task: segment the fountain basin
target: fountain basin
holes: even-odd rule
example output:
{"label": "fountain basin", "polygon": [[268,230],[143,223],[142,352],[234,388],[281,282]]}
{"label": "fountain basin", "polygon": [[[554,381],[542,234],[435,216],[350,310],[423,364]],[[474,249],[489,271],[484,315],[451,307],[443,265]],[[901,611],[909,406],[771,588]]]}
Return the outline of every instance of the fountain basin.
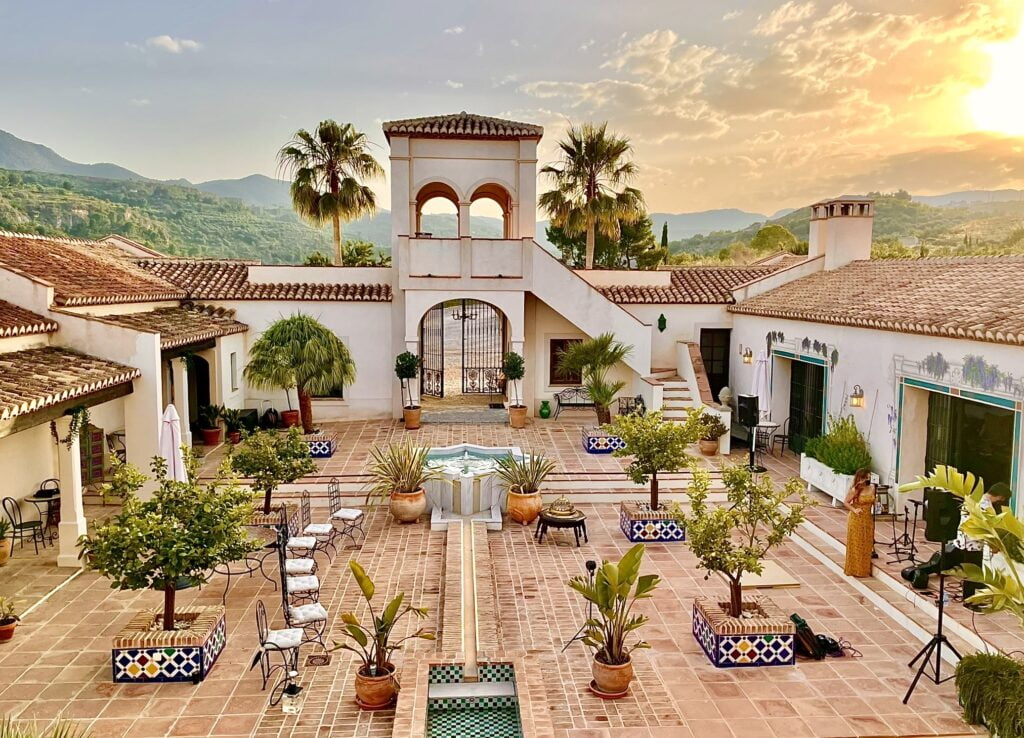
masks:
{"label": "fountain basin", "polygon": [[430,448],[427,455],[427,466],[440,472],[442,478],[429,481],[425,486],[432,530],[446,530],[450,521],[467,519],[484,520],[489,530],[500,530],[502,526],[502,512],[507,491],[495,474],[497,460],[510,454],[518,458],[525,456],[519,447],[489,447],[472,444],[459,444],[451,446]]}

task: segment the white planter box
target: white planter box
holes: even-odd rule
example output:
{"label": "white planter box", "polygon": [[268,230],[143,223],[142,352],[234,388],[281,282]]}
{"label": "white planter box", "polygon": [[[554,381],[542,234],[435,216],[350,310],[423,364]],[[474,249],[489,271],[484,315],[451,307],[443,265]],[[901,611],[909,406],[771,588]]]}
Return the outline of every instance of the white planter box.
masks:
{"label": "white planter box", "polygon": [[800,478],[808,484],[808,490],[816,489],[831,496],[833,507],[839,506],[845,498],[853,481],[853,475],[841,474],[817,460],[801,453]]}

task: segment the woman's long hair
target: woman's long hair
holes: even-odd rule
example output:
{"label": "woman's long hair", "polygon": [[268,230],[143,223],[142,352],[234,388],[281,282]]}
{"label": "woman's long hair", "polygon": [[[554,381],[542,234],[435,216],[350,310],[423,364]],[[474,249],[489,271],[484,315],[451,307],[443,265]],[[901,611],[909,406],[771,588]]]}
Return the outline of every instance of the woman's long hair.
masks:
{"label": "woman's long hair", "polygon": [[870,483],[871,471],[867,468],[862,468],[857,470],[853,478],[852,487],[859,492]]}

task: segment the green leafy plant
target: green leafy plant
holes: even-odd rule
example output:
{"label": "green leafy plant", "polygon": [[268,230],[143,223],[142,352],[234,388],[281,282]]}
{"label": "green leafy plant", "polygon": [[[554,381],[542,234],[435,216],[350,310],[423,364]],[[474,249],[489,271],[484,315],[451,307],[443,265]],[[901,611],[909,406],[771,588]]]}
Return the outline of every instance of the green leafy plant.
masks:
{"label": "green leafy plant", "polygon": [[686,529],[690,549],[698,559],[700,568],[725,575],[730,587],[729,616],[742,617],[742,575],[747,572],[759,575],[763,570],[762,560],[770,550],[782,544],[804,520],[804,509],[811,504],[799,479],[791,479],[778,491],[767,474],[756,478],[744,467],[728,466],[721,469],[726,492],[726,501],[722,506],[708,504],[710,477],[705,469],[694,470],[694,479],[688,491],[690,512],[675,502],[674,513]]}
{"label": "green leafy plant", "polygon": [[569,580],[569,586],[594,605],[596,614],[585,622],[583,643],[592,649],[597,660],[608,665],[620,665],[629,662],[631,651],[651,647],[644,641],[638,641],[630,645],[627,641],[628,636],[646,624],[649,620],[646,615],[632,613],[636,601],[651,598],[660,581],[658,575],[640,575],[640,569],[645,549],[644,544],[635,544],[617,564],[604,561],[596,571],[592,583],[589,577],[576,576]]}
{"label": "green leafy plant", "polygon": [[694,458],[687,453],[688,446],[698,440],[700,432],[700,409],[689,409],[686,420],[680,423],[665,423],[660,412],[654,412],[643,415],[633,413],[617,416],[614,422],[603,427],[606,432],[622,439],[624,447],[613,452],[616,457],[633,457],[625,472],[636,485],[650,483],[650,504],[652,511],[660,508],[658,472],[673,472],[693,466]]}
{"label": "green leafy plant", "polygon": [[305,259],[303,263],[306,266],[331,266],[332,262],[329,256],[317,250],[308,255]]}
{"label": "green leafy plant", "polygon": [[198,408],[197,417],[200,429],[215,429],[219,427],[219,421],[225,408],[219,405],[212,404],[210,405],[202,405]]}
{"label": "green leafy plant", "polygon": [[151,467],[157,486],[151,497],[144,501],[137,496],[142,484],[130,465],[115,466],[114,475],[127,475],[125,479],[114,482],[124,489],[121,512],[90,534],[79,539],[85,566],[109,578],[113,588],[124,590],[158,589],[164,592],[162,629],[175,630],[175,592],[180,581],[195,586],[205,582],[209,571],[215,567],[239,559],[263,545],[249,536],[246,529],[252,511],[250,493],[227,478],[224,468],[209,484],[201,484],[197,477],[199,462],[186,448],[185,459],[187,481],[179,482],[167,477],[165,459],[154,456]]}
{"label": "green leafy plant", "polygon": [[582,377],[582,384],[594,404],[599,424],[609,423],[611,419],[609,408],[616,396],[625,386],[625,381],[608,381],[608,371],[631,353],[633,347],[617,342],[613,333],[604,333],[594,338],[572,343],[558,356],[558,365],[559,371],[569,375],[578,374]]}
{"label": "green leafy plant", "polygon": [[89,411],[87,407],[83,405],[79,405],[66,412],[70,418],[68,432],[66,436],[59,440],[69,449],[75,440],[81,435],[81,431],[88,428],[91,422]]}
{"label": "green leafy plant", "polygon": [[521,381],[525,375],[525,363],[523,358],[520,354],[513,352],[508,352],[503,355],[502,370],[505,377],[511,384],[512,396],[512,407],[523,407],[519,400],[517,382]]}
{"label": "green leafy plant", "polygon": [[391,671],[391,656],[394,651],[399,650],[404,642],[412,639],[435,640],[435,633],[421,627],[409,635],[392,641],[393,631],[399,621],[410,614],[420,619],[428,617],[428,608],[404,605],[405,593],[400,593],[388,602],[379,615],[374,611],[373,600],[376,590],[373,582],[359,563],[350,559],[349,566],[368,608],[371,623],[364,626],[353,612],[345,612],[340,615],[345,628],[341,631],[353,644],[334,642],[334,650],[347,650],[356,654],[363,661],[360,670],[364,676],[381,676]]}
{"label": "green leafy plant", "polygon": [[5,518],[0,518],[0,542],[3,542],[9,536],[12,529],[12,526],[9,520]]}
{"label": "green leafy plant", "polygon": [[870,468],[872,460],[866,439],[857,427],[853,415],[844,417],[830,417],[827,431],[824,435],[807,440],[804,451],[809,456],[816,459],[840,474],[853,474],[861,468]]}
{"label": "green leafy plant", "polygon": [[221,418],[224,422],[227,432],[232,433],[241,431],[243,427],[243,421],[244,415],[242,409],[226,408],[221,411]]}
{"label": "green leafy plant", "polygon": [[703,412],[700,416],[700,440],[709,441],[716,441],[728,430],[718,414],[709,412]]}
{"label": "green leafy plant", "polygon": [[17,613],[17,602],[12,598],[0,596],[0,626],[8,625],[20,621],[20,617]]}
{"label": "green leafy plant", "polygon": [[[397,356],[395,362],[395,374],[400,380],[402,390],[403,404],[404,408],[409,409],[415,409],[419,407],[414,401],[412,395],[412,390],[409,382],[418,376],[420,365],[420,358],[411,352],[405,351]],[[405,401],[408,396],[408,402]]]}
{"label": "green leafy plant", "polygon": [[74,723],[62,720],[57,721],[50,725],[43,727],[34,724],[16,724],[11,717],[5,717],[0,720],[0,738],[89,738],[92,734],[84,728]]}
{"label": "green leafy plant", "polygon": [[531,452],[519,458],[511,454],[495,459],[496,468],[495,473],[507,486],[509,490],[522,494],[533,494],[539,492],[544,481],[555,467],[555,463],[542,455]]}
{"label": "green leafy plant", "polygon": [[407,494],[419,491],[428,480],[440,478],[440,472],[427,466],[428,447],[414,447],[411,442],[371,448],[371,462],[367,470],[371,480],[368,489],[367,500],[374,496],[384,499],[389,498],[392,493]]}
{"label": "green leafy plant", "polygon": [[1020,698],[1024,690],[1024,663],[1000,654],[977,653],[965,656],[956,666],[956,685],[959,698],[964,710],[964,719],[971,724],[986,724],[992,735],[1005,736],[1024,736],[1024,701]]}
{"label": "green leafy plant", "polygon": [[272,431],[257,431],[247,435],[241,445],[229,449],[228,463],[234,472],[250,479],[252,489],[263,494],[263,513],[270,513],[273,494],[279,485],[293,482],[315,470],[309,447],[298,428],[293,426],[285,434]]}
{"label": "green leafy plant", "polygon": [[250,350],[250,358],[243,375],[252,387],[259,389],[282,388],[287,393],[290,388],[296,389],[303,428],[306,433],[314,432],[312,413],[312,396],[328,394],[355,381],[356,367],[345,343],[328,328],[309,315],[297,314],[273,322],[253,344]]}

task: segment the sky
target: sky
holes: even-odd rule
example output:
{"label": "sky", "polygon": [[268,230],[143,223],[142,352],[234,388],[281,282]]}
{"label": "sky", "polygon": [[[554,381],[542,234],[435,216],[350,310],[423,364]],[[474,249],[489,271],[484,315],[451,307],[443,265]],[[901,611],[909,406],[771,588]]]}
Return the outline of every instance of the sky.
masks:
{"label": "sky", "polygon": [[[975,188],[1024,187],[1024,36],[1020,35],[1024,0],[851,0],[835,3],[818,0],[645,0],[629,3],[600,0],[434,1],[266,0],[48,0],[44,2],[0,1],[0,129],[48,146],[76,162],[111,161],[153,178],[200,180],[276,173],[275,153],[298,127],[311,128],[324,117],[350,122],[368,134],[385,167],[388,153],[381,121],[464,110],[543,124],[541,164],[554,160],[554,144],[569,122],[602,121],[632,141],[649,210],[679,212],[729,207],[768,214],[830,196],[903,188],[920,195]],[[387,188],[381,181],[375,187],[387,207]]]}

